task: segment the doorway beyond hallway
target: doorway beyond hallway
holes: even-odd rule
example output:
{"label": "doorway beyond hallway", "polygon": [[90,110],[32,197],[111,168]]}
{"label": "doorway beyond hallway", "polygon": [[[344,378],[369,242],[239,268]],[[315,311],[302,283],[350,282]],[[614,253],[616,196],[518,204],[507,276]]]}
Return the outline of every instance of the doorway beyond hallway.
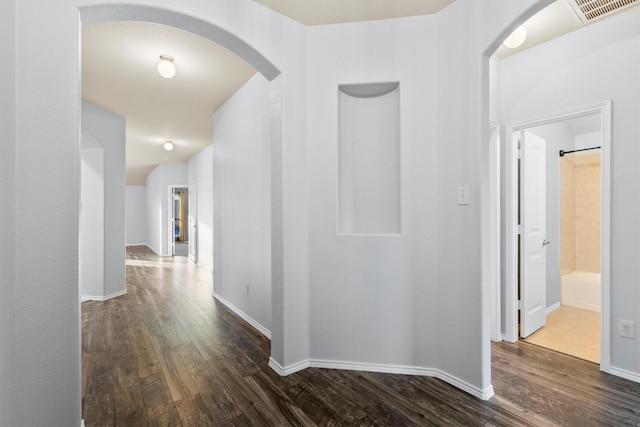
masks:
{"label": "doorway beyond hallway", "polygon": [[562,306],[546,315],[547,324],[524,340],[527,342],[593,362],[600,363],[600,312],[585,310],[568,306]]}
{"label": "doorway beyond hallway", "polygon": [[174,256],[178,256],[187,257],[189,254],[189,242],[183,241],[179,242],[175,242],[175,247]]}

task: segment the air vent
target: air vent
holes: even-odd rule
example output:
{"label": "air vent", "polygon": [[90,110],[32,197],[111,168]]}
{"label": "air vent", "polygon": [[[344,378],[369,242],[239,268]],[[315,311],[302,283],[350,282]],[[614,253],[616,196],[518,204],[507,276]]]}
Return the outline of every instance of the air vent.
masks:
{"label": "air vent", "polygon": [[604,17],[627,8],[640,4],[640,0],[567,0],[583,23],[585,24]]}

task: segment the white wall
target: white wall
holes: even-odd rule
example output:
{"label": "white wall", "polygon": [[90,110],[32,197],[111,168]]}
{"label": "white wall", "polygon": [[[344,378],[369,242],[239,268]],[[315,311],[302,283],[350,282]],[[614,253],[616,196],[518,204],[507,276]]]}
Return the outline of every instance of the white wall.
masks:
{"label": "white wall", "polygon": [[84,129],[81,135],[81,186],[79,238],[79,283],[81,299],[86,300],[104,297],[105,261],[105,248],[104,241],[105,237],[104,176],[104,149],[96,139]]}
{"label": "white wall", "polygon": [[146,228],[147,244],[152,250],[158,254],[162,254],[162,234],[165,227],[161,218],[163,194],[161,191],[161,168],[157,167],[147,176],[146,187],[146,207],[147,219]]}
{"label": "white wall", "polygon": [[4,291],[0,303],[0,425],[12,425],[15,421],[15,404],[14,350],[15,346],[14,331],[15,323],[14,294],[15,278],[14,274],[15,242],[14,228],[15,222],[15,143],[16,139],[15,82],[15,20],[15,2],[11,0],[0,3],[0,54],[5,60],[5,66],[0,68],[0,127],[4,140],[0,147],[0,184],[3,190],[4,208],[0,217],[0,234],[3,238],[3,243],[0,247],[0,288]]}
{"label": "white wall", "polygon": [[[214,114],[213,157],[213,191],[215,195],[214,212],[214,290],[216,295],[230,302],[266,329],[270,330],[272,326],[271,275],[270,156],[271,112],[269,102],[269,83],[257,73],[228,101]],[[246,292],[246,283],[249,283],[249,293]],[[199,197],[198,204],[203,200]]]}
{"label": "white wall", "polygon": [[104,150],[104,290],[102,296],[108,298],[124,293],[126,288],[125,245],[125,159],[126,127],[124,118],[87,102],[82,101],[82,129],[87,131],[96,138]]}
{"label": "white wall", "polygon": [[148,245],[153,251],[162,256],[170,256],[169,243],[171,238],[169,220],[171,216],[169,209],[169,185],[187,187],[188,177],[187,163],[174,163],[172,164],[161,164],[152,171],[147,178],[146,189],[147,234]]}
{"label": "white wall", "polygon": [[[436,194],[433,87],[434,73],[434,16],[388,21],[309,27],[309,85],[311,164],[310,235],[310,276],[311,352],[313,359],[369,363],[381,365],[436,366],[436,349],[429,344],[436,339],[435,314],[436,290],[434,285],[436,249],[433,242],[419,236],[434,236],[436,224],[432,201]],[[400,127],[401,235],[338,235],[338,127],[339,84],[377,83],[399,81],[400,101]],[[419,46],[406,46],[405,41],[413,38],[421,40]]]}
{"label": "white wall", "polygon": [[[209,146],[188,161],[188,177],[191,197],[189,199],[189,210],[190,222],[197,221],[196,254],[198,263],[209,271],[213,271],[214,264],[213,241],[213,202],[214,198],[213,189],[213,146]],[[193,191],[195,185],[195,195]]]}
{"label": "white wall", "polygon": [[142,185],[127,185],[125,189],[125,245],[147,245],[147,213],[146,186]]}
{"label": "white wall", "polygon": [[[15,209],[17,213],[12,229],[19,238],[15,240],[14,314],[15,328],[15,419],[10,425],[53,425],[76,426],[81,418],[80,379],[80,310],[78,286],[78,241],[80,162],[80,110],[78,29],[77,8],[69,1],[54,4],[46,1],[17,2],[15,3],[16,55],[7,59],[10,65],[15,57],[15,86],[6,93],[15,93]],[[45,63],[56,63],[55,67],[42,66]]]}
{"label": "white wall", "polygon": [[611,234],[610,239],[611,261],[611,364],[616,371],[640,377],[640,341],[618,337],[618,319],[632,320],[640,325],[640,288],[636,285],[640,279],[640,265],[637,261],[640,254],[640,229],[637,219],[640,215],[640,177],[637,165],[640,158],[640,128],[638,120],[640,116],[640,86],[637,79],[640,74],[640,8],[633,8],[626,12],[592,24],[574,32],[504,60],[501,64],[502,120],[506,122],[525,119],[612,99],[611,184]]}
{"label": "white wall", "polygon": [[[434,369],[444,377],[454,377],[472,393],[486,396],[490,394],[488,322],[483,324],[482,293],[480,243],[480,147],[487,146],[482,131],[488,124],[489,112],[482,109],[482,95],[488,95],[488,81],[482,86],[482,53],[530,2],[501,2],[487,14],[476,1],[458,1],[434,16],[309,28],[309,135],[311,147],[310,230],[310,278],[311,358],[331,362],[369,363],[388,370],[401,366],[420,372],[421,368]],[[336,222],[338,85],[400,81],[402,232],[401,236],[338,236]],[[457,186],[469,186],[471,203],[465,207],[456,205]]]}

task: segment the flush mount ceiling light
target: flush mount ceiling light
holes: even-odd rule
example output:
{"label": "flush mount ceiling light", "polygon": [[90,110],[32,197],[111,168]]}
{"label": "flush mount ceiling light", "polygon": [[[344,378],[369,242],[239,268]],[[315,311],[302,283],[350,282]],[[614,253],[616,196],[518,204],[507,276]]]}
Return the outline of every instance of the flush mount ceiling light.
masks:
{"label": "flush mount ceiling light", "polygon": [[163,146],[166,151],[170,151],[173,150],[174,146],[174,144],[170,141],[167,140],[164,144],[164,146]]}
{"label": "flush mount ceiling light", "polygon": [[166,55],[160,55],[160,60],[157,66],[158,73],[163,77],[168,79],[174,77],[176,73],[176,69],[173,62],[174,60],[172,56]]}
{"label": "flush mount ceiling light", "polygon": [[527,35],[527,30],[522,26],[520,26],[504,41],[504,45],[508,48],[513,49],[518,47],[522,45],[526,39]]}

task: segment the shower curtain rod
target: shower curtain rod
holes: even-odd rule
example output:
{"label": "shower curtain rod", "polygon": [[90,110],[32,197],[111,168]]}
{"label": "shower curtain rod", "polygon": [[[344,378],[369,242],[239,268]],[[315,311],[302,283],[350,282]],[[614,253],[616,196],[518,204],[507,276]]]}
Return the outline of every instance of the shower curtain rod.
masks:
{"label": "shower curtain rod", "polygon": [[598,146],[597,147],[593,147],[589,148],[574,150],[567,151],[561,150],[559,152],[559,156],[562,157],[566,154],[569,154],[577,152],[592,150],[599,149],[602,147]]}

